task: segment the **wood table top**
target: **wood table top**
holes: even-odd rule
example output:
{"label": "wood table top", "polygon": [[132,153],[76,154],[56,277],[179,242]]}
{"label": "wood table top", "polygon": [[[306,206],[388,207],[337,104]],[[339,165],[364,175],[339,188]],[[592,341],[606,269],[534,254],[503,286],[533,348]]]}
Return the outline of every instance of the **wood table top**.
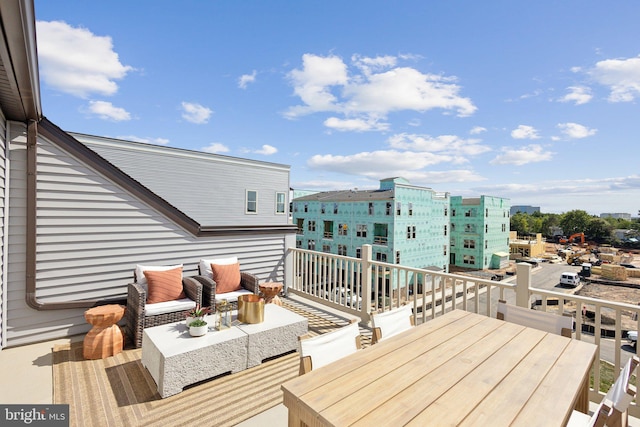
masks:
{"label": "wood table top", "polygon": [[455,310],[444,315],[282,385],[285,406],[307,425],[361,426],[438,425],[507,425],[540,426],[565,425],[587,380],[597,349],[595,345],[460,310]]}

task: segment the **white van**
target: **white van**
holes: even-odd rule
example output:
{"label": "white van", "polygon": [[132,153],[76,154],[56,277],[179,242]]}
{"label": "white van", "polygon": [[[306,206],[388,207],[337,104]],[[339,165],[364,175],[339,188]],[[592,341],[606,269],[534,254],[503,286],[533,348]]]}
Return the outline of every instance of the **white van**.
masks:
{"label": "white van", "polygon": [[579,285],[580,281],[580,277],[577,273],[573,272],[563,272],[560,279],[560,284],[562,285],[566,285],[571,287],[575,287]]}

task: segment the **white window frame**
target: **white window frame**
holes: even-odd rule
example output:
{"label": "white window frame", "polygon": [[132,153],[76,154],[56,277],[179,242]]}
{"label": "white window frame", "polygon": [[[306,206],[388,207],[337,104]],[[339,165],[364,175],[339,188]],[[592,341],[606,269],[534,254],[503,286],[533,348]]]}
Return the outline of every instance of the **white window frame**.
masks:
{"label": "white window frame", "polygon": [[[286,193],[284,192],[276,192],[275,198],[275,213],[278,215],[282,215],[286,214]],[[281,202],[279,199],[280,195],[282,198]]]}
{"label": "white window frame", "polygon": [[[258,214],[258,191],[256,190],[246,190],[245,199],[245,206],[246,212],[244,213],[254,215]],[[255,195],[255,201],[250,201],[249,197],[250,193],[256,194]],[[254,211],[250,210],[250,203],[255,203]]]}

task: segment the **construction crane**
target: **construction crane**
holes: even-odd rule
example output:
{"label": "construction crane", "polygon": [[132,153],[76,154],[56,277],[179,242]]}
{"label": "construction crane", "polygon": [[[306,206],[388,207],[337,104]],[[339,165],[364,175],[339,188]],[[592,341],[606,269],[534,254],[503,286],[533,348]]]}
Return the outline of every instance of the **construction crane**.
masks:
{"label": "construction crane", "polygon": [[571,235],[568,239],[561,238],[559,241],[560,244],[567,244],[574,243],[574,239],[579,237],[580,239],[580,244],[584,246],[585,240],[585,236],[583,232],[578,232],[580,233],[575,233]]}

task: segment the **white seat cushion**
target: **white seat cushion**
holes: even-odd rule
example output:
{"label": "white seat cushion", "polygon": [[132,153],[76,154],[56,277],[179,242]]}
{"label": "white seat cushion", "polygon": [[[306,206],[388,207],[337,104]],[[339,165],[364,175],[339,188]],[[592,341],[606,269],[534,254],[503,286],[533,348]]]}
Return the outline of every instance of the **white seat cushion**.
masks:
{"label": "white seat cushion", "polygon": [[216,292],[215,298],[216,302],[221,302],[219,301],[225,300],[231,303],[232,302],[237,302],[238,297],[242,295],[251,294],[252,294],[252,292],[248,290],[244,289],[240,289],[240,290],[218,294]]}
{"label": "white seat cushion", "polygon": [[150,316],[174,312],[179,311],[187,311],[191,309],[196,307],[196,302],[188,298],[181,299],[145,305],[145,316]]}

